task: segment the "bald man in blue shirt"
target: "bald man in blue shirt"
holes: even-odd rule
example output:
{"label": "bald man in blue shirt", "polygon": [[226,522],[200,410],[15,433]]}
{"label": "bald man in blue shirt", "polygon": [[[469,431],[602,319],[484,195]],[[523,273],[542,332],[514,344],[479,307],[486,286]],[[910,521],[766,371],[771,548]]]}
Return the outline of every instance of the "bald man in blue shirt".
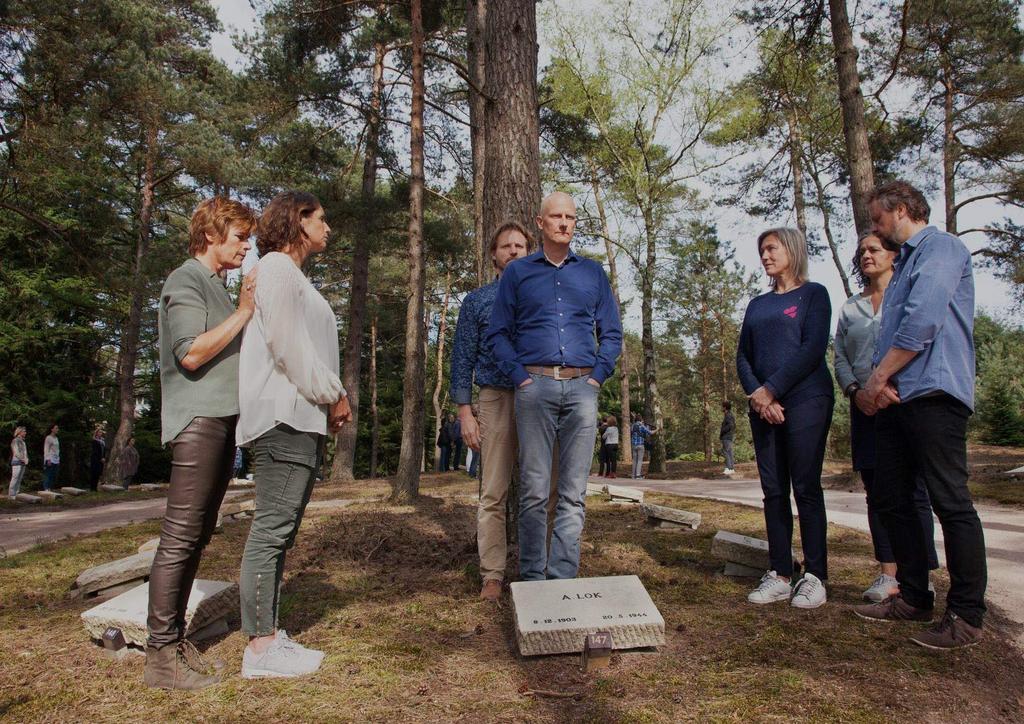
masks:
{"label": "bald man in blue shirt", "polygon": [[[611,375],[622,346],[622,330],[617,306],[605,271],[599,263],[574,254],[570,249],[576,222],[576,206],[570,195],[558,191],[545,198],[536,221],[543,240],[542,249],[508,266],[501,278],[486,336],[498,365],[515,384],[515,411],[519,448],[520,484],[519,537],[520,577],[525,580],[575,577],[578,569],[580,540],[585,518],[584,499],[596,437],[598,398],[601,384]],[[558,441],[558,498],[549,548],[546,540],[552,452]]]}

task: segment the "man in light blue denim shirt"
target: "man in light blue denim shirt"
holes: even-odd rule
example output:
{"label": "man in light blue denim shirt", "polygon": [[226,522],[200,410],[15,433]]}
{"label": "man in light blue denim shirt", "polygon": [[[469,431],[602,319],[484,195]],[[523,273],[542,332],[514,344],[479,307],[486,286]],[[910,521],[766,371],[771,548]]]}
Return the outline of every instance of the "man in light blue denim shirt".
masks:
{"label": "man in light blue denim shirt", "polygon": [[869,205],[875,235],[901,245],[894,274],[884,298],[874,369],[863,394],[877,411],[877,453],[876,484],[883,492],[877,509],[891,541],[898,568],[900,592],[879,603],[854,608],[858,615],[867,619],[932,621],[933,597],[928,586],[928,557],[924,531],[912,495],[918,478],[923,480],[943,529],[950,583],[945,614],[938,624],[911,637],[913,642],[931,649],[946,650],[972,645],[980,641],[987,576],[984,535],[967,486],[966,427],[974,402],[975,356],[973,342],[974,286],[970,252],[957,237],[927,225],[930,209],[922,193],[906,182],[896,181],[874,190]]}

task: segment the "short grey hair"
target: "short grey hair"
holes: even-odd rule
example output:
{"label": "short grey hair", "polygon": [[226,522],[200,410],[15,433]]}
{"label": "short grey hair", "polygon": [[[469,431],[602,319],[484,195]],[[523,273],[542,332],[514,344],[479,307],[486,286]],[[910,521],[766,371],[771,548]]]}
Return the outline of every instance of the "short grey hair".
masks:
{"label": "short grey hair", "polygon": [[20,434],[24,432],[26,432],[26,427],[22,426],[17,426],[14,430],[14,437],[16,437]]}
{"label": "short grey hair", "polygon": [[[779,227],[765,230],[758,236],[757,245],[760,254],[763,241],[770,236],[775,236],[786,250],[790,258],[791,267],[795,272],[795,280],[798,285],[807,281],[809,276],[808,269],[808,256],[806,239],[801,231],[788,227]],[[776,281],[773,277],[770,282],[771,287],[776,287]]]}

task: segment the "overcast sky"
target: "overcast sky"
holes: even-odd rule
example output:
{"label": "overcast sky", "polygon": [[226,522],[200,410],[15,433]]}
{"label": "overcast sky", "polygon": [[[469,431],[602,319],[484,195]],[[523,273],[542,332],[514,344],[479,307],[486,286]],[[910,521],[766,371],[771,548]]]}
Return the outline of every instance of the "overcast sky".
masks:
{"label": "overcast sky", "polygon": [[[739,210],[711,206],[709,216],[717,223],[720,237],[734,241],[738,259],[749,269],[759,269],[756,241],[757,234],[767,226],[762,220],[750,217]],[[241,58],[231,43],[231,35],[256,29],[257,14],[248,0],[213,0],[225,30],[213,37],[213,51],[233,68],[241,69]],[[988,270],[976,269],[977,308],[1004,317],[1011,317],[1012,297],[1008,285],[997,279]],[[845,296],[841,281],[831,259],[827,256],[811,261],[811,278],[828,287],[832,299],[834,319]],[[971,228],[986,225],[1005,216],[1007,211],[993,202],[983,201],[964,208],[959,217],[960,228]],[[944,222],[943,203],[940,192],[929,200],[932,206],[932,223],[942,229]],[[844,235],[837,231],[847,241],[840,251],[844,259],[852,254],[855,233],[851,227]],[[982,234],[970,234],[963,240],[972,251],[979,248],[986,242]],[[637,330],[639,319],[639,304],[634,304],[626,320],[629,326]],[[741,64],[731,64],[731,68],[739,75],[743,72]],[[819,223],[814,215],[809,215],[809,225]],[[795,219],[791,216],[782,222],[795,225]],[[546,48],[541,47],[542,64],[547,55]],[[1020,322],[1019,314],[1014,318]],[[724,78],[725,83],[732,78]],[[634,289],[632,296],[637,297]]]}

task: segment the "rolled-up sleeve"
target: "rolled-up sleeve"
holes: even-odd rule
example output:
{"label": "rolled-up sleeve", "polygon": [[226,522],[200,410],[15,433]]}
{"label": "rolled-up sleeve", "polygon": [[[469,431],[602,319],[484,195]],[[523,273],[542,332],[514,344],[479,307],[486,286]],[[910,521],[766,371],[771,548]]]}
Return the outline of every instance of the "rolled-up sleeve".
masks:
{"label": "rolled-up sleeve", "polygon": [[173,276],[165,286],[163,293],[166,312],[167,326],[171,333],[170,348],[175,358],[179,363],[187,356],[195,339],[206,331],[208,314],[206,301],[202,289],[202,281],[192,274],[178,273]]}
{"label": "rolled-up sleeve", "polygon": [[892,347],[915,352],[919,352],[931,345],[949,315],[949,307],[963,276],[970,273],[968,251],[961,245],[954,243],[955,238],[937,234],[918,250],[913,267],[910,271],[910,289],[902,310],[902,316],[893,338]]}

